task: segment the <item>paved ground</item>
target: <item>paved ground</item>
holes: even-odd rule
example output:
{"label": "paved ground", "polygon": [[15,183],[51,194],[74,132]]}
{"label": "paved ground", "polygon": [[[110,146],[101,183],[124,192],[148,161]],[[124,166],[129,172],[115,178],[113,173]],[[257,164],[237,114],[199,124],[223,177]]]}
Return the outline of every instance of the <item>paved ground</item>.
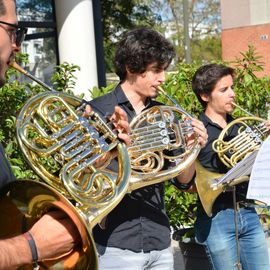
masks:
{"label": "paved ground", "polygon": [[[185,270],[184,262],[183,257],[183,256],[180,251],[179,245],[177,241],[172,240],[172,247],[174,255],[174,270]],[[199,265],[197,269],[195,266],[188,269],[197,270],[207,270],[207,267],[203,266],[206,263],[203,261],[201,261],[199,262],[200,266]],[[268,247],[269,253],[270,255],[270,237],[267,238],[268,243]]]}

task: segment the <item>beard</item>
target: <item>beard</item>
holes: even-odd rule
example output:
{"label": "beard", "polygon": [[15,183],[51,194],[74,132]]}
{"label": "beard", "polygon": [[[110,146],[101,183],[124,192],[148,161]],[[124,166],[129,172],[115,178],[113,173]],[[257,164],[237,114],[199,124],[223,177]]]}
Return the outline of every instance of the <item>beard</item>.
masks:
{"label": "beard", "polygon": [[6,82],[5,78],[0,77],[0,87],[3,87],[4,86]]}
{"label": "beard", "polygon": [[4,86],[4,85],[6,81],[4,69],[2,61],[0,61],[0,87]]}
{"label": "beard", "polygon": [[[6,82],[6,75],[7,67],[3,60],[1,58],[0,60],[0,87],[3,87]],[[11,54],[9,58],[9,62],[13,60],[14,58],[14,53],[11,53]]]}

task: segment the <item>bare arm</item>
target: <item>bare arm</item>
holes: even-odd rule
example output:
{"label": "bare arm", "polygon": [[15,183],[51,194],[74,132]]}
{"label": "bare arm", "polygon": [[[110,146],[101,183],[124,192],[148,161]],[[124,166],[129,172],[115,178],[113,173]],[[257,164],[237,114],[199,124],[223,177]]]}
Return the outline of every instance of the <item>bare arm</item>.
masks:
{"label": "bare arm", "polygon": [[30,264],[32,261],[32,257],[30,249],[27,241],[23,235],[4,240],[0,240],[0,270],[12,269],[16,269],[16,268],[25,264]]}
{"label": "bare arm", "polygon": [[[37,247],[37,251],[39,260],[53,258],[70,253],[78,242],[79,244],[80,238],[79,233],[69,218],[61,211],[54,211],[46,214],[34,224],[30,231]],[[13,238],[2,240],[0,240],[0,270],[13,269],[23,265],[32,263],[32,254],[28,242],[24,236],[20,235]]]}
{"label": "bare arm", "polygon": [[40,260],[57,257],[68,253],[72,251],[76,244],[80,242],[80,238],[79,233],[77,229],[70,219],[68,218],[64,212],[60,211],[52,211],[43,216],[38,222],[34,224],[30,231],[36,243],[37,248],[38,256]]}

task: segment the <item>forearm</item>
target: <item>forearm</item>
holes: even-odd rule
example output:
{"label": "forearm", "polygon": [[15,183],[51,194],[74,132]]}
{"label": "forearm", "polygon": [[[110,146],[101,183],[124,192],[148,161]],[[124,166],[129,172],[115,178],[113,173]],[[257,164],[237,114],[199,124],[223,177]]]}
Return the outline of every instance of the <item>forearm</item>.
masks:
{"label": "forearm", "polygon": [[20,266],[31,263],[32,259],[32,257],[30,249],[27,241],[23,235],[15,237],[9,239],[1,240],[0,241],[0,270],[13,269],[15,269]]}
{"label": "forearm", "polygon": [[192,179],[195,173],[195,163],[194,163],[189,167],[187,168],[176,177],[176,179],[177,179],[179,183],[185,184],[189,183]]}

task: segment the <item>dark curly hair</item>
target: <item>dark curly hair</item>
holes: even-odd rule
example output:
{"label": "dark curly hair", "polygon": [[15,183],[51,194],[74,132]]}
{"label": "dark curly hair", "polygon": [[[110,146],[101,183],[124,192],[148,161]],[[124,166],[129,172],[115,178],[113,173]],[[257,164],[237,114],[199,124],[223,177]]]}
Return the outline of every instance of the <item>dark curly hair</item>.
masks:
{"label": "dark curly hair", "polygon": [[207,103],[201,99],[201,95],[203,94],[207,94],[209,96],[214,89],[218,81],[225,76],[229,75],[234,76],[234,69],[221,64],[208,64],[200,67],[195,73],[192,79],[192,88],[198,99],[205,109]]}
{"label": "dark curly hair", "polygon": [[119,76],[121,81],[125,80],[127,73],[127,69],[132,73],[136,73],[140,74],[144,72],[149,64],[156,63],[158,68],[167,68],[175,56],[175,52],[172,44],[163,36],[159,32],[146,28],[142,27],[131,30],[125,33],[123,37],[117,46],[114,60],[115,72]]}

